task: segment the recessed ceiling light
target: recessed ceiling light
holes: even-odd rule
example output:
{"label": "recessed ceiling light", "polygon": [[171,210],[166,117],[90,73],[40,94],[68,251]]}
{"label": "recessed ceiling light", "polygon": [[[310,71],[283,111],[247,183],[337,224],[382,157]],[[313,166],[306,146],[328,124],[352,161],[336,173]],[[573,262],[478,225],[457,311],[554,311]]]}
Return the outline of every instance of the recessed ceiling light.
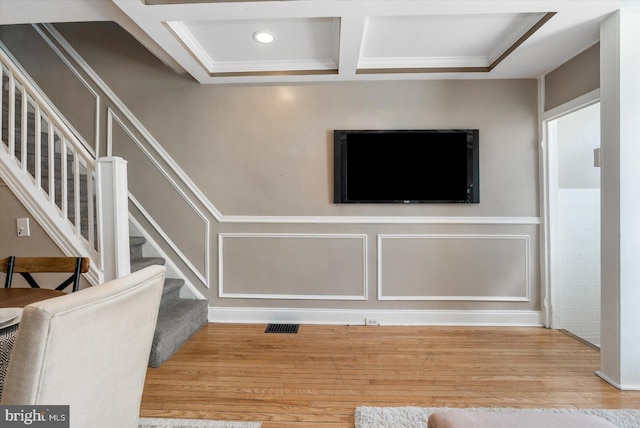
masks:
{"label": "recessed ceiling light", "polygon": [[275,35],[267,31],[258,31],[253,34],[253,39],[257,42],[265,44],[267,44],[271,43],[275,41]]}

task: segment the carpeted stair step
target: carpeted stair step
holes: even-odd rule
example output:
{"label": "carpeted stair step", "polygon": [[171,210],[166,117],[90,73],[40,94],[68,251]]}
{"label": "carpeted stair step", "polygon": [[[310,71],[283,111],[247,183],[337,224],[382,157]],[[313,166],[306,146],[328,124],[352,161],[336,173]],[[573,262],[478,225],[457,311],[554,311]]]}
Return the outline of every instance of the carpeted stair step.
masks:
{"label": "carpeted stair step", "polygon": [[201,328],[208,322],[208,303],[206,300],[192,299],[176,299],[168,304],[161,305],[159,312],[149,360],[149,367],[159,367],[168,359],[189,339]]}
{"label": "carpeted stair step", "polygon": [[[149,367],[158,367],[168,359],[197,331],[208,322],[208,300],[180,298],[180,291],[185,283],[184,279],[174,278],[166,278],[159,310],[157,323],[149,361]],[[154,264],[165,265],[165,259],[160,257],[144,257],[142,246],[147,242],[145,238],[140,236],[130,236],[130,258],[132,272]]]}
{"label": "carpeted stair step", "polygon": [[175,278],[167,278],[166,277],[161,301],[161,305],[169,304],[174,300],[178,299],[181,287],[184,285],[184,280]]}
{"label": "carpeted stair step", "polygon": [[140,258],[131,259],[130,262],[131,267],[130,268],[131,272],[135,272],[149,266],[156,265],[165,265],[165,259],[161,257],[138,257]]}
{"label": "carpeted stair step", "polygon": [[130,255],[131,259],[142,258],[143,256],[142,251],[142,247],[146,242],[146,238],[139,236],[133,236],[129,238],[130,244]]}

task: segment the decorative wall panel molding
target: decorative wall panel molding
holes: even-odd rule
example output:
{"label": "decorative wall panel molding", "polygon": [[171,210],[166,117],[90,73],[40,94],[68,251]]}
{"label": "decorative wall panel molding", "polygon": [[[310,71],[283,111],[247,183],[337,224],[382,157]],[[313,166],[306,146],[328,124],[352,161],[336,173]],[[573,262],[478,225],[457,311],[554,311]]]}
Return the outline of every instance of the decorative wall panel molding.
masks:
{"label": "decorative wall panel molding", "polygon": [[497,235],[429,234],[421,235],[387,234],[378,236],[378,300],[485,301],[498,301],[525,302],[530,301],[530,237],[526,235]]}
{"label": "decorative wall panel molding", "polygon": [[[69,57],[67,52],[64,48],[60,46],[57,40],[47,34],[42,26],[33,25],[34,30],[37,32],[67,68],[74,77],[88,93],[88,99],[92,100],[93,115],[91,124],[93,144],[91,144],[87,141],[86,136],[81,134],[66,118],[62,113],[58,111],[54,103],[49,103],[58,114],[60,118],[74,133],[79,140],[95,157],[99,152],[100,142],[101,98],[99,94],[73,63],[73,59]],[[78,103],[82,96],[76,92],[74,94],[74,103]]]}
{"label": "decorative wall panel molding", "polygon": [[184,217],[180,219],[189,225],[189,229],[193,231],[195,239],[202,239],[201,247],[204,251],[200,267],[195,264],[192,257],[188,257],[173,238],[168,235],[163,227],[155,221],[134,195],[130,193],[129,199],[143,215],[181,260],[205,286],[209,287],[210,241],[210,221],[182,190],[172,177],[160,166],[153,156],[113,110],[108,109],[107,114],[107,135],[108,155],[112,156],[114,134],[116,127],[126,134],[131,141],[155,168],[173,190],[168,196],[177,196],[179,204],[185,212],[191,212],[191,218]]}
{"label": "decorative wall panel molding", "polygon": [[219,298],[279,299],[312,300],[367,300],[367,236],[362,234],[312,234],[220,233],[219,238]]}

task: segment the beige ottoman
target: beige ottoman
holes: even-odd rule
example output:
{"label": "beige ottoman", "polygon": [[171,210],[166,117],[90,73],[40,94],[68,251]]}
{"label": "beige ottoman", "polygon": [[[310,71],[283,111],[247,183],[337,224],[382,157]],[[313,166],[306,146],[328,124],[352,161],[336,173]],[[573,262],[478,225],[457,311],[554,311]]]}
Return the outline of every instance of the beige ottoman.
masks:
{"label": "beige ottoman", "polygon": [[503,412],[457,410],[436,411],[428,418],[428,428],[618,428],[617,426],[602,418],[596,416],[576,413],[555,413],[531,411]]}

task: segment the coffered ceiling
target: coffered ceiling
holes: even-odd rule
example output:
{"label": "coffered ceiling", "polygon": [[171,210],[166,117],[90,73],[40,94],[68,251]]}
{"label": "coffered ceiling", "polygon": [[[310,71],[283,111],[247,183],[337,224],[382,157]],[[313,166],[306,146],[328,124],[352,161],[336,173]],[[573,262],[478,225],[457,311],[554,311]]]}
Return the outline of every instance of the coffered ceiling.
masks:
{"label": "coffered ceiling", "polygon": [[[638,7],[639,1],[454,0],[283,0],[279,1],[199,0],[0,0],[0,23],[113,20],[119,23],[165,62],[189,73],[200,83],[248,83],[412,79],[519,78],[540,76],[595,43],[599,37],[599,23],[609,14],[622,7]],[[266,31],[274,37],[273,43],[258,43],[253,36],[260,31]],[[36,4],[50,13],[35,8]]]}

